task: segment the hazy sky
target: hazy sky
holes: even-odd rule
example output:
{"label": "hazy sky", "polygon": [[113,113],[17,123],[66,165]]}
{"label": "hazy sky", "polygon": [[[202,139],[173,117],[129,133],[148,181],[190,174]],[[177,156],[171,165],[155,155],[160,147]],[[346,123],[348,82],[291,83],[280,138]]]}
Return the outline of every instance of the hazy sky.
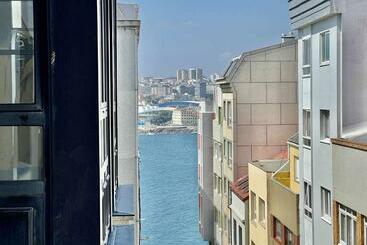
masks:
{"label": "hazy sky", "polygon": [[281,33],[287,33],[290,29],[288,15],[288,1],[284,0],[129,0],[121,2],[140,4],[140,15],[142,22],[139,52],[140,76],[175,76],[177,68],[202,67],[205,75],[216,73],[222,74],[232,57],[239,55],[241,52],[280,42]]}

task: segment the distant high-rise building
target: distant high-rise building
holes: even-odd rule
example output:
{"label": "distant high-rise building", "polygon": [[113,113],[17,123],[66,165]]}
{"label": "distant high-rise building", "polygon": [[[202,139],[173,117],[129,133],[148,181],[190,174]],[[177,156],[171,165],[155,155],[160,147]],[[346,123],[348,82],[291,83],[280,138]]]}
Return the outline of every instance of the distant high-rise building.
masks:
{"label": "distant high-rise building", "polygon": [[199,68],[197,68],[196,71],[196,78],[197,80],[201,80],[203,77],[203,69]]}
{"label": "distant high-rise building", "polygon": [[194,68],[190,68],[189,73],[189,79],[192,80],[196,80],[197,78],[197,70]]}
{"label": "distant high-rise building", "polygon": [[187,70],[183,69],[179,69],[177,72],[177,80],[178,82],[183,81],[187,81],[189,78],[189,72]]}

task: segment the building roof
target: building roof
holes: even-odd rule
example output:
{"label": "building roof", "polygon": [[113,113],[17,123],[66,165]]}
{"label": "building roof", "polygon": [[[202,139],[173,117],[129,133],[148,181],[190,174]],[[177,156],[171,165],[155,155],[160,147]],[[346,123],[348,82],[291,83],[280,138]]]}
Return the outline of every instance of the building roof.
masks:
{"label": "building roof", "polygon": [[276,49],[284,47],[291,46],[297,44],[297,40],[290,40],[285,42],[274,45],[261,48],[250,51],[244,52],[239,56],[232,59],[229,65],[222,76],[215,81],[218,83],[228,82],[233,76],[237,71],[241,64],[248,56],[257,54]]}
{"label": "building roof", "polygon": [[280,169],[286,162],[285,160],[263,160],[259,161],[254,161],[249,163],[256,167],[264,171],[265,172],[270,173],[274,173]]}
{"label": "building roof", "polygon": [[363,135],[356,138],[352,139],[337,138],[331,140],[333,144],[351,148],[360,150],[367,151],[367,135]]}
{"label": "building roof", "polygon": [[230,186],[230,187],[232,191],[241,201],[245,201],[248,200],[249,194],[249,180],[248,175],[246,175],[233,182]]}

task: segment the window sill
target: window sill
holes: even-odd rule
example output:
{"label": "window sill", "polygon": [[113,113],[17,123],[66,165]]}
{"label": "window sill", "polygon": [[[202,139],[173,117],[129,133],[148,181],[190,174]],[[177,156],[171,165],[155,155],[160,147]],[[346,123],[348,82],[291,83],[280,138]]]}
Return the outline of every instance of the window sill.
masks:
{"label": "window sill", "polygon": [[304,74],[306,75],[302,75],[302,78],[311,78],[311,74]]}
{"label": "window sill", "polygon": [[324,138],[326,139],[321,139],[320,142],[321,143],[330,145],[331,143],[330,138]]}
{"label": "window sill", "polygon": [[330,225],[332,225],[331,221],[331,217],[327,216],[322,216],[321,219],[325,222]]}
{"label": "window sill", "polygon": [[325,61],[320,63],[320,67],[329,66],[330,65],[330,61]]}

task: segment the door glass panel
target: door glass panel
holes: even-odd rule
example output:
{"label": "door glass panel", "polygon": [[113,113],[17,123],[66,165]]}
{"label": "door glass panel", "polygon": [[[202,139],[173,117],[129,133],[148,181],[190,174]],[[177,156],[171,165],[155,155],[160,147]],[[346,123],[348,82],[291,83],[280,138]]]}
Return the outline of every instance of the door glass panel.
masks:
{"label": "door glass panel", "polygon": [[34,103],[34,64],[33,60],[34,48],[33,14],[33,1],[0,1],[0,87],[0,104],[30,103]]}
{"label": "door glass panel", "polygon": [[0,181],[37,180],[41,180],[43,175],[43,132],[42,127],[36,126],[0,126]]}

